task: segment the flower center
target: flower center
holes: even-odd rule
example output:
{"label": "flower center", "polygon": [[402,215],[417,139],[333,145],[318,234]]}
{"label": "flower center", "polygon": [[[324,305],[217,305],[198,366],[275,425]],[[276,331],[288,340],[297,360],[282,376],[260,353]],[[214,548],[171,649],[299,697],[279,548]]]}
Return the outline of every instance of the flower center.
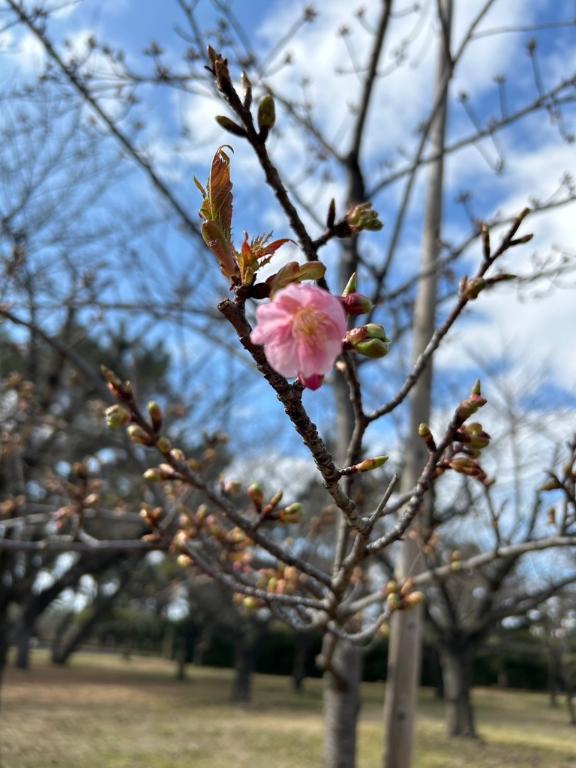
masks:
{"label": "flower center", "polygon": [[309,307],[304,307],[296,312],[293,319],[293,336],[297,341],[310,342],[314,340],[319,341],[325,336],[324,321],[323,315],[313,308]]}

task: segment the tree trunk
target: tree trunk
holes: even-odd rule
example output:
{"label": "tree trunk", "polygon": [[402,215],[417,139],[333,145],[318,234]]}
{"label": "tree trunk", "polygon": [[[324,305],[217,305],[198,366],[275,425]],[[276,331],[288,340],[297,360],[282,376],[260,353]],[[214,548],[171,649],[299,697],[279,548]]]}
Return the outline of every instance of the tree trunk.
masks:
{"label": "tree trunk", "polygon": [[558,683],[560,671],[560,663],[558,651],[552,640],[548,649],[548,682],[549,704],[550,708],[556,708],[558,705]]}
{"label": "tree trunk", "polygon": [[181,636],[176,648],[176,680],[183,682],[187,680],[186,668],[188,659],[187,646],[185,638]]}
{"label": "tree trunk", "polygon": [[127,584],[132,574],[132,568],[127,568],[119,575],[118,582],[113,592],[109,594],[100,593],[94,599],[91,612],[67,641],[61,645],[53,655],[53,659],[54,663],[64,665],[67,663],[71,655],[76,652],[81,645],[89,638],[96,624],[104,618],[112,609],[115,602]]}
{"label": "tree trunk", "polygon": [[331,666],[324,674],[325,760],[326,768],[353,768],[356,764],[357,722],[361,704],[360,693],[360,683],[362,675],[362,655],[358,648],[344,641],[338,640],[333,656]]}
{"label": "tree trunk", "polygon": [[474,653],[470,648],[458,649],[443,650],[442,655],[446,708],[446,721],[448,736],[453,737],[461,737],[476,738],[476,733],[474,711],[471,697]]}
{"label": "tree trunk", "polygon": [[202,666],[205,654],[211,642],[213,627],[206,622],[202,626],[199,636],[194,645],[193,651],[192,662],[195,666]]}
{"label": "tree trunk", "polygon": [[16,668],[23,670],[29,669],[30,663],[30,649],[33,630],[33,625],[26,621],[23,621],[20,625],[17,631],[16,640],[16,657],[15,664]]}
{"label": "tree trunk", "polygon": [[570,726],[576,726],[576,708],[574,702],[574,690],[569,688],[566,692],[566,704],[568,712],[569,722]]}
{"label": "tree trunk", "polygon": [[304,681],[306,677],[307,665],[311,647],[312,640],[311,636],[304,633],[298,633],[295,637],[295,642],[291,680],[293,689],[296,693],[302,693]]}
{"label": "tree trunk", "polygon": [[[443,175],[444,168],[443,151],[445,140],[447,109],[447,87],[451,63],[449,50],[452,14],[452,0],[441,0],[439,7],[443,15],[443,33],[439,51],[436,98],[442,100],[431,130],[431,150],[439,155],[438,160],[431,164],[429,173],[421,264],[422,277],[419,284],[414,311],[413,328],[413,361],[420,356],[430,340],[435,326],[437,295],[437,267],[442,219]],[[420,673],[423,614],[422,605],[411,610],[397,612],[392,616],[385,704],[384,710],[385,732],[384,768],[410,768],[412,758],[417,692]],[[404,458],[405,464],[402,476],[402,490],[408,492],[414,487],[427,459],[426,449],[418,434],[419,423],[429,423],[431,412],[432,366],[430,360],[412,391],[410,414],[410,430]],[[424,568],[418,542],[408,536],[403,541],[397,572],[399,580],[413,574]],[[419,521],[424,534],[429,526],[423,509]]]}
{"label": "tree trunk", "polygon": [[253,628],[249,626],[242,631],[239,631],[235,639],[235,675],[232,688],[231,697],[232,701],[242,703],[247,703],[251,701],[255,638]]}

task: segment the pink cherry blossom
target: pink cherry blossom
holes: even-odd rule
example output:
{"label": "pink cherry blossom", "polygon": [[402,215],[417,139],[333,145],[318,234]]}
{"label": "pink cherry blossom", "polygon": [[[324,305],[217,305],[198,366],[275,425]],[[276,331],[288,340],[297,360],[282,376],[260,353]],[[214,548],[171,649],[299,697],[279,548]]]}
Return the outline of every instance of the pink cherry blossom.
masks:
{"label": "pink cherry blossom", "polygon": [[254,344],[263,344],[267,360],[272,368],[286,377],[299,377],[305,387],[308,380],[315,384],[311,389],[320,386],[322,376],[330,371],[342,349],[343,338],[346,332],[346,316],[339,299],[328,292],[313,285],[292,284],[275,294],[273,300],[257,309],[257,325],[252,332],[251,339]]}

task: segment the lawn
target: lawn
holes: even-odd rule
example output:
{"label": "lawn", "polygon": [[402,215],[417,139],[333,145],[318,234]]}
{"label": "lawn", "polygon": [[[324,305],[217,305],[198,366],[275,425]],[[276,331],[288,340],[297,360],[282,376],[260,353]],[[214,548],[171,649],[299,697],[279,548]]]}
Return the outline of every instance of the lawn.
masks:
{"label": "lawn", "polygon": [[[230,672],[205,668],[191,670],[189,682],[175,682],[173,665],[161,660],[137,658],[127,661],[107,656],[78,654],[70,668],[56,669],[37,661],[30,672],[7,671],[0,715],[0,768],[304,768],[322,766],[321,690],[318,681],[308,681],[306,692],[299,696],[292,693],[285,677],[257,676],[253,704],[243,708],[229,704]],[[414,768],[576,768],[576,730],[567,725],[564,710],[549,710],[544,695],[479,689],[475,694],[482,740],[476,743],[448,740],[443,733],[442,708],[427,690],[422,692]],[[380,722],[383,685],[366,684],[360,736],[360,768],[380,768],[382,732]]]}

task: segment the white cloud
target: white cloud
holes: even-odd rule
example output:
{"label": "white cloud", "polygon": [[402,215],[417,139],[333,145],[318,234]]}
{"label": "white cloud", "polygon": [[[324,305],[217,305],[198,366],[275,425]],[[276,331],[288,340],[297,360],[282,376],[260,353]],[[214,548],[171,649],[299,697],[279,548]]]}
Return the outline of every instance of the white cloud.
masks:
{"label": "white cloud", "polygon": [[235,459],[225,471],[225,478],[229,481],[238,481],[247,486],[254,482],[260,483],[266,493],[272,494],[279,490],[283,490],[289,495],[284,501],[291,501],[303,493],[310,482],[318,476],[314,466],[309,459],[289,456],[282,456],[273,452],[269,452],[263,455],[257,455],[251,458],[242,457]]}

